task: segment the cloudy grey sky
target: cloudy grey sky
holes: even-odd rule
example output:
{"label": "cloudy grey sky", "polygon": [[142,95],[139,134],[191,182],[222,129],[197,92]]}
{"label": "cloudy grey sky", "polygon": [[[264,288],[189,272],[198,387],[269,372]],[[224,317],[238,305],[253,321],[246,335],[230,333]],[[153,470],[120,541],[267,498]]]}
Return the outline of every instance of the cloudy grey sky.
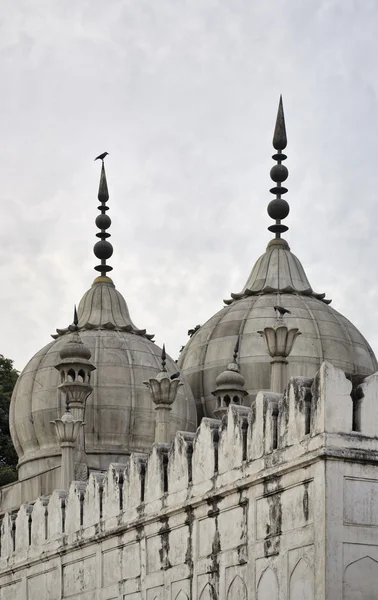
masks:
{"label": "cloudy grey sky", "polygon": [[269,240],[267,208],[270,193],[271,142],[279,94],[283,93],[288,136],[289,200],[291,208],[287,238],[294,253],[301,259],[313,288],[333,299],[333,306],[353,321],[378,352],[377,209],[378,70],[377,47],[378,13],[376,0],[106,0],[2,0],[0,7],[0,107],[1,221],[0,272],[2,284],[0,297],[1,353],[13,359],[19,370],[38,349],[50,341],[51,332],[72,322],[72,309],[93,281],[96,199],[100,165],[92,160],[100,151],[109,151],[107,166],[114,251],[112,277],[128,303],[133,321],[154,334],[175,358],[189,328],[204,322],[222,306],[222,299],[241,289],[251,268]]}

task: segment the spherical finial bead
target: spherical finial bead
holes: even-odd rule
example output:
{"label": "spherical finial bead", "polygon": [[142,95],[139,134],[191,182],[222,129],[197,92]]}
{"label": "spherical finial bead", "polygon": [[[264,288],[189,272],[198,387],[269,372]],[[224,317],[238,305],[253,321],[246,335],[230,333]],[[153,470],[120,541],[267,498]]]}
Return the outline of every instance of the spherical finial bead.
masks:
{"label": "spherical finial bead", "polygon": [[95,222],[97,227],[100,229],[104,230],[108,229],[111,225],[111,220],[109,216],[105,214],[101,214],[99,215],[98,215]]}
{"label": "spherical finial bead", "polygon": [[287,179],[288,175],[288,170],[285,165],[279,164],[272,166],[270,173],[270,176],[273,181],[278,183],[282,183],[283,182]]}
{"label": "spherical finial bead", "polygon": [[94,246],[93,250],[95,255],[98,259],[108,259],[112,256],[113,252],[113,248],[109,241],[103,240],[101,240],[103,241],[98,241]]}
{"label": "spherical finial bead", "polygon": [[290,209],[289,205],[287,201],[281,198],[277,198],[272,200],[269,204],[267,208],[268,215],[275,220],[283,220],[288,216]]}

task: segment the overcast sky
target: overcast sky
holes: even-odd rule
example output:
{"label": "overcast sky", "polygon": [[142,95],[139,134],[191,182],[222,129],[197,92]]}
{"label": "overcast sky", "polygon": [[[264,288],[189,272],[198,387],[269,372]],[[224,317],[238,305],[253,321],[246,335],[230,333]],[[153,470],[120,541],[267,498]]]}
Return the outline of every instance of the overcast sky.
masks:
{"label": "overcast sky", "polygon": [[210,318],[232,292],[240,291],[252,267],[271,237],[266,207],[270,199],[271,143],[279,96],[283,93],[288,139],[289,230],[286,239],[303,264],[313,289],[334,299],[332,305],[358,327],[378,353],[378,167],[378,57],[377,46],[378,16],[376,0],[64,0],[2,0],[0,7],[0,145],[1,185],[0,306],[1,334],[0,353],[15,360],[16,367],[21,370],[29,358],[50,340],[50,334],[72,322],[73,306],[93,282],[95,223],[100,165],[93,157],[106,150],[110,153],[107,160],[113,252],[113,281],[126,298],[134,324],[156,334],[156,339],[175,359],[189,328]]}

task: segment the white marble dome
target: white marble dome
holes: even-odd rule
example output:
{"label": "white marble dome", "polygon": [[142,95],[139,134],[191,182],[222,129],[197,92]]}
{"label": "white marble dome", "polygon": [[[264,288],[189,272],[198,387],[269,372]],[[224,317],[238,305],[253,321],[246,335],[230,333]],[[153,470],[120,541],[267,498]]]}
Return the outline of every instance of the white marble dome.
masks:
{"label": "white marble dome", "polygon": [[[133,451],[148,451],[154,441],[155,419],[155,408],[148,390],[143,382],[159,373],[161,366],[161,350],[144,330],[138,330],[131,321],[126,302],[108,277],[99,277],[82,299],[78,308],[78,326],[81,339],[91,352],[91,361],[96,368],[91,375],[92,394],[88,397],[85,414],[85,447],[89,469],[106,469],[110,462],[122,461]],[[51,421],[62,416],[65,406],[65,401],[57,387],[60,383],[59,374],[55,367],[60,361],[59,353],[69,338],[72,328],[58,330],[54,340],[39,351],[29,362],[20,375],[12,397],[10,412],[10,428],[13,442],[19,457],[19,480],[59,467],[61,452]],[[180,387],[171,412],[171,437],[179,430],[194,431],[196,426],[196,412],[195,403],[188,383],[183,379],[184,386]],[[167,373],[177,373],[177,365],[167,356]]]}
{"label": "white marble dome", "polygon": [[280,304],[289,310],[291,314],[285,314],[285,321],[289,327],[297,327],[302,334],[296,339],[288,364],[288,376],[314,376],[323,361],[328,361],[348,374],[368,375],[378,370],[376,358],[368,342],[351,322],[330,306],[324,295],[314,292],[299,260],[292,252],[284,239],[274,239],[268,245],[266,252],[257,261],[241,293],[232,295],[231,299],[226,301],[226,306],[213,316],[193,334],[180,355],[179,366],[189,383],[196,399],[199,415],[213,416],[217,401],[212,394],[216,387],[216,378],[225,368],[232,356],[236,340],[240,335],[239,358],[240,371],[245,379],[245,386],[249,393],[245,403],[249,403],[259,390],[270,388],[270,358],[266,352],[263,339],[258,332],[275,323],[276,315],[273,306]]}

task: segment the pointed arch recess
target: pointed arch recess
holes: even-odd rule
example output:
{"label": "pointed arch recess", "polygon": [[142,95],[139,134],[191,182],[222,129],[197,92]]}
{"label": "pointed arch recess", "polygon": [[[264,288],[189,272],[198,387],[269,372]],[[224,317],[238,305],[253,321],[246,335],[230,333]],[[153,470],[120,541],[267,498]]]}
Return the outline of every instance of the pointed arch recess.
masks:
{"label": "pointed arch recess", "polygon": [[232,581],[229,587],[227,596],[227,600],[248,600],[247,589],[243,579],[237,574]]}
{"label": "pointed arch recess", "polygon": [[344,600],[359,600],[362,598],[365,600],[375,600],[377,596],[378,562],[369,556],[365,556],[355,561],[354,561],[347,566],[344,573]]}
{"label": "pointed arch recess", "polygon": [[277,577],[274,571],[269,567],[263,572],[258,584],[257,595],[257,600],[278,600],[279,598],[278,594],[279,590]]}
{"label": "pointed arch recess", "polygon": [[300,558],[293,570],[290,577],[290,600],[315,600],[314,589],[314,575],[313,570],[305,558]]}
{"label": "pointed arch recess", "polygon": [[208,582],[204,587],[200,595],[199,600],[217,600],[217,596],[215,591],[214,588],[210,582]]}

